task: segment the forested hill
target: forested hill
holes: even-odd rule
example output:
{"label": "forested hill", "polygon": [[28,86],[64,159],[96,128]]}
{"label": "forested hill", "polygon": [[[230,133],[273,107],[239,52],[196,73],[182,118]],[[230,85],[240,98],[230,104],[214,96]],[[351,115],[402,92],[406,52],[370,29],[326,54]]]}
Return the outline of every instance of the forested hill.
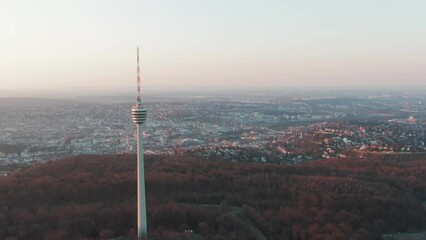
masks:
{"label": "forested hill", "polygon": [[[401,232],[423,230],[426,226],[426,215],[421,202],[426,200],[426,165],[423,159],[404,159],[389,156],[383,159],[377,156],[362,159],[328,160],[315,161],[302,165],[294,166],[210,161],[187,155],[179,156],[146,156],[146,179],[148,203],[148,219],[150,239],[295,239],[360,239],[380,239],[383,233]],[[0,178],[0,239],[105,239],[115,237],[135,239],[136,215],[136,157],[132,155],[115,155],[111,156],[82,156],[50,162],[30,167],[8,176]]]}

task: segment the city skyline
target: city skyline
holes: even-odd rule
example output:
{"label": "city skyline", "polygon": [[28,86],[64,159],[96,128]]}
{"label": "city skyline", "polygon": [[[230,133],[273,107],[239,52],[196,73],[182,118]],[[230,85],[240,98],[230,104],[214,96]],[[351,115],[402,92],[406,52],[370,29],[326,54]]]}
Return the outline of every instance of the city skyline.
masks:
{"label": "city skyline", "polygon": [[404,2],[400,1],[366,1],[348,2],[336,1],[301,3],[297,1],[271,1],[266,4],[260,1],[220,1],[210,2],[188,1],[179,2],[169,1],[154,2],[144,1],[77,1],[73,2],[44,0],[35,2],[28,1],[0,2],[0,66],[0,92],[18,95],[25,93],[79,93],[132,92],[134,88],[134,46],[140,43],[143,79],[142,90],[182,89],[197,90],[220,89],[295,88],[316,87],[425,86],[425,48],[422,43],[426,40],[426,30],[422,25],[426,18],[422,13],[426,3],[419,1]]}

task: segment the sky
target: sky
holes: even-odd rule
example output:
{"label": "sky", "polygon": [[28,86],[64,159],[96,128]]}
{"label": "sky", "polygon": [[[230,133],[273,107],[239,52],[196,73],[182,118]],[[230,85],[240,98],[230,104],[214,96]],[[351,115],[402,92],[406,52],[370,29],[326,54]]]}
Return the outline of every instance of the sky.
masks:
{"label": "sky", "polygon": [[136,90],[136,45],[140,46],[142,82],[142,90],[161,89],[186,89],[190,90],[217,89],[275,89],[317,87],[426,86],[426,0],[308,0],[304,1],[296,0],[138,0],[0,0],[0,93],[23,92],[81,93],[88,92],[130,92]]}

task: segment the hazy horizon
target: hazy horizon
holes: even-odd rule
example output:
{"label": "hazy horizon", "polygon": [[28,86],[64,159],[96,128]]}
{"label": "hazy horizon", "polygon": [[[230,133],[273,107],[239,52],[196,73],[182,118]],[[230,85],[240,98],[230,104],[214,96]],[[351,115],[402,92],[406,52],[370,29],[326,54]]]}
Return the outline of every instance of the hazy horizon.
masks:
{"label": "hazy horizon", "polygon": [[34,2],[23,0],[0,2],[0,93],[5,96],[42,95],[120,94],[133,92],[136,87],[136,45],[140,46],[141,54],[142,90],[146,93],[160,91],[199,91],[228,89],[233,90],[325,88],[414,88],[426,86],[426,48],[423,44],[426,40],[425,16],[422,11],[426,6],[425,1],[313,1],[309,2],[291,1],[216,1],[210,2],[190,0],[186,1],[81,1],[63,1],[43,0]]}
{"label": "hazy horizon", "polygon": [[[145,101],[151,101],[154,99],[161,99],[165,100],[175,98],[214,97],[226,96],[236,98],[247,96],[258,95],[280,96],[292,98],[297,97],[334,97],[338,98],[345,97],[361,97],[385,95],[398,96],[411,95],[415,95],[422,98],[426,97],[425,93],[426,89],[426,85],[419,85],[417,86],[371,86],[347,87],[343,86],[333,87],[328,86],[320,87],[299,87],[277,88],[218,88],[204,89],[206,88],[195,88],[191,89],[185,88],[155,88],[143,89],[142,98]],[[76,89],[57,91],[29,91],[7,91],[0,89],[0,99],[12,98],[23,99],[43,99],[76,100],[81,99],[98,102],[102,102],[109,99],[112,102],[118,101],[123,102],[123,100],[134,101],[137,95],[135,89],[121,88],[119,89],[104,89],[95,91],[94,89]]]}

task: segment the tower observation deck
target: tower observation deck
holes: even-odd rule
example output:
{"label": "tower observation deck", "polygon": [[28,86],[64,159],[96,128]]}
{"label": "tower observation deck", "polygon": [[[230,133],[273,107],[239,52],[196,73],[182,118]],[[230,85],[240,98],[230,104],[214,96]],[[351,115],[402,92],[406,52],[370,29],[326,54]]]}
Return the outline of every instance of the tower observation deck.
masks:
{"label": "tower observation deck", "polygon": [[139,125],[145,123],[146,119],[146,109],[143,104],[142,100],[139,98],[138,98],[136,103],[132,108],[132,116],[133,122]]}

